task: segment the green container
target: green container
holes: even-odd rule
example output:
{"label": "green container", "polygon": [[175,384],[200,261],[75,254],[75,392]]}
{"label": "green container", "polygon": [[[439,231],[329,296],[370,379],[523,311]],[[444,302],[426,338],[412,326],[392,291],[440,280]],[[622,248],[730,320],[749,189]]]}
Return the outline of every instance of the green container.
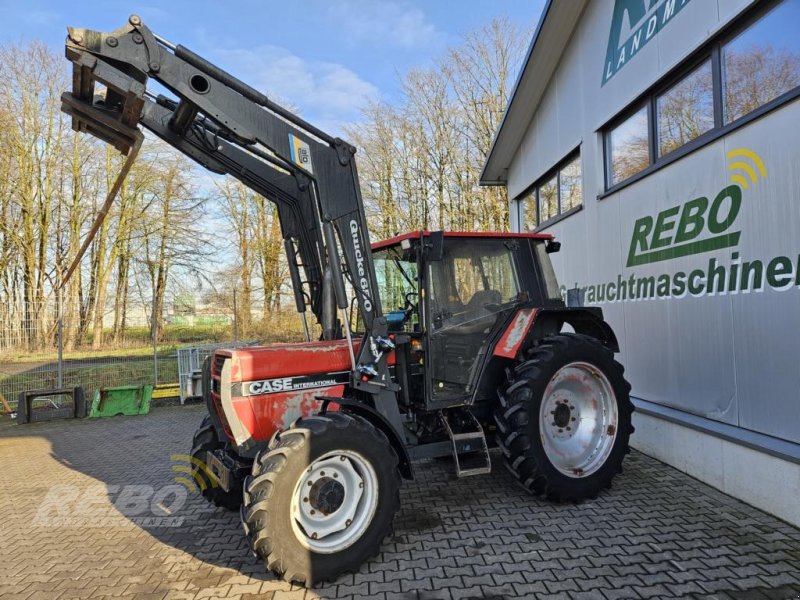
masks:
{"label": "green container", "polygon": [[122,386],[110,388],[105,388],[95,391],[89,416],[93,418],[120,415],[139,415],[148,413],[153,390],[153,386],[149,385],[142,386]]}

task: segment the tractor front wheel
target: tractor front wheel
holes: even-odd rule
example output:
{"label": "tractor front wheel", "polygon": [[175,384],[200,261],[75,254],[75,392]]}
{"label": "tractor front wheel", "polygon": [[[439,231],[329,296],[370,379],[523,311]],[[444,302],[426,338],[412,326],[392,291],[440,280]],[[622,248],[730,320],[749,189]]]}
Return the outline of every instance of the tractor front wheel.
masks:
{"label": "tractor front wheel", "polygon": [[394,515],[399,507],[400,476],[397,457],[384,434],[361,417],[337,412],[330,412],[299,419],[290,428],[275,435],[267,448],[258,455],[253,465],[252,475],[246,479],[241,518],[251,548],[277,576],[309,587],[320,581],[332,580],[345,572],[357,570],[363,562],[377,553],[383,539],[390,531]]}
{"label": "tractor front wheel", "polygon": [[623,376],[623,367],[614,360],[613,353],[594,338],[577,334],[558,334],[544,339],[529,351],[524,361],[518,364],[509,377],[508,385],[499,391],[499,404],[495,417],[498,433],[497,439],[507,467],[524,489],[535,495],[543,495],[554,501],[576,501],[596,497],[600,491],[611,486],[612,478],[622,470],[622,462],[629,449],[629,438],[633,431],[631,420],[633,409],[629,396],[630,386]]}

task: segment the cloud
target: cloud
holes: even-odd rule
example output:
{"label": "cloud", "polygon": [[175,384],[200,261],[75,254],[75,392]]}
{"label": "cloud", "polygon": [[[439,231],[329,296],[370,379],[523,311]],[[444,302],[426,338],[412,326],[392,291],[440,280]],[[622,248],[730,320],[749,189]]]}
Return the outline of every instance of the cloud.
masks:
{"label": "cloud", "polygon": [[365,103],[379,97],[378,88],[341,64],[322,61],[310,61],[297,56],[287,49],[270,45],[263,45],[258,47],[216,50],[214,54],[219,65],[235,74],[241,79],[291,109],[295,109],[306,119],[323,129],[327,127],[334,134],[341,133],[341,126],[360,119],[360,112]]}
{"label": "cloud", "polygon": [[335,0],[327,4],[330,16],[348,37],[350,42],[355,42],[397,47],[411,50],[439,42],[443,36],[428,19],[421,9],[404,0]]}

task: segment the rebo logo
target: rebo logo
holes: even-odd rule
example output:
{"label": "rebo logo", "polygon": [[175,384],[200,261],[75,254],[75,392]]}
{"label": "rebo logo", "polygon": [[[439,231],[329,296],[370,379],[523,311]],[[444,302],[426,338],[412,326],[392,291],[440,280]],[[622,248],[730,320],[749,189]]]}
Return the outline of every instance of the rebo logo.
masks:
{"label": "rebo logo", "polygon": [[683,204],[663,210],[654,217],[646,216],[637,219],[634,225],[626,266],[631,267],[731,247],[738,244],[741,231],[732,229],[737,219],[741,206],[743,188],[748,190],[750,182],[754,183],[768,174],[765,165],[759,156],[747,148],[737,148],[728,153],[730,177],[732,184],[724,188],[711,200],[706,197],[695,198]]}

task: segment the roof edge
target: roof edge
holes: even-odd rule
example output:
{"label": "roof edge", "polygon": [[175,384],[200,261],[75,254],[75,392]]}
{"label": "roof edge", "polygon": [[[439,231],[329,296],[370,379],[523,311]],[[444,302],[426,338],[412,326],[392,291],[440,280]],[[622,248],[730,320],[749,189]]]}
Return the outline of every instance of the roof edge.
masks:
{"label": "roof edge", "polygon": [[486,172],[492,159],[499,140],[501,136],[512,105],[516,97],[524,75],[530,62],[535,47],[554,0],[547,0],[538,22],[521,67],[518,74],[507,105],[502,118],[492,142],[479,178],[479,185],[494,186],[505,185],[505,180],[497,179],[486,179]]}
{"label": "roof edge", "polygon": [[[479,180],[480,185],[507,185],[507,174],[513,152],[517,150],[524,137],[529,121],[521,110],[528,110],[520,105],[521,97],[534,104],[532,115],[536,110],[563,56],[567,49],[589,0],[569,0],[569,2],[558,2],[547,0],[508,102],[507,106],[488,153]],[[500,160],[509,164],[498,164]]]}

